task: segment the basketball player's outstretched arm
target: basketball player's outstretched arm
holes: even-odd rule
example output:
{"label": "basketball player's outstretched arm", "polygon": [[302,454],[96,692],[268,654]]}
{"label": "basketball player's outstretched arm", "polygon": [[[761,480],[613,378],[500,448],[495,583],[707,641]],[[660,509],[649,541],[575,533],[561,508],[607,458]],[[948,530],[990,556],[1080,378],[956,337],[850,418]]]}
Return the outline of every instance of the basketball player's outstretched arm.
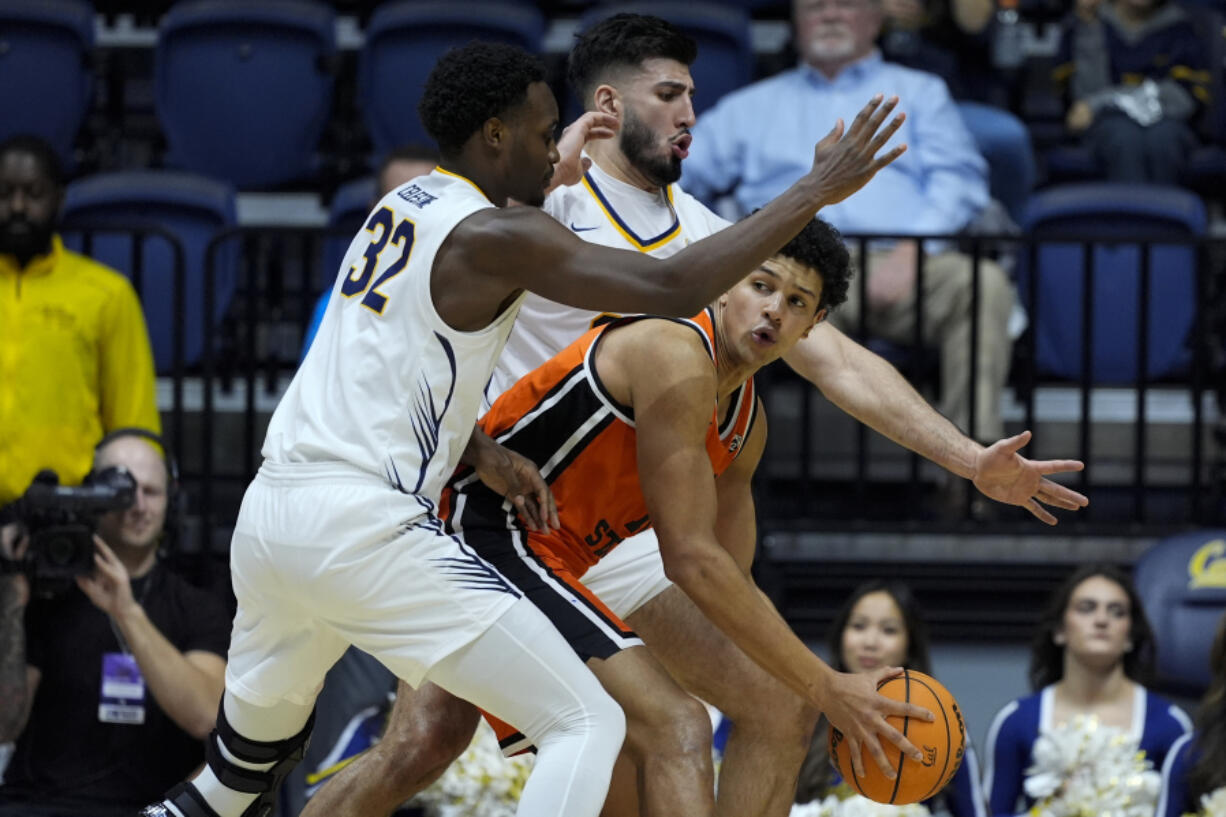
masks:
{"label": "basketball player's outstretched arm", "polygon": [[[876,684],[896,669],[857,677],[836,673],[802,643],[748,578],[717,537],[717,489],[704,442],[716,395],[716,377],[709,357],[692,331],[677,324],[652,325],[651,334],[621,330],[623,343],[614,346],[617,334],[605,340],[611,347],[598,362],[600,375],[615,396],[627,386],[635,416],[639,474],[648,509],[659,539],[665,572],[713,623],[757,663],[822,711],[857,745],[864,744],[887,777],[894,775],[878,740],[879,734],[916,758],[918,751],[885,718],[892,715],[932,718],[926,710],[877,695]],[[763,444],[761,437],[748,442],[758,450],[745,453],[757,457]]]}
{"label": "basketball player's outstretched arm", "polygon": [[1029,430],[986,447],[972,440],[926,402],[893,365],[824,321],[784,357],[787,363],[800,375],[817,386],[831,402],[869,427],[964,478],[970,479],[983,494],[999,502],[1023,507],[1040,520],[1053,526],[1057,521],[1045,505],[1074,511],[1089,504],[1087,497],[1047,478],[1050,474],[1083,470],[1084,464],[1076,460],[1030,460],[1017,452],[1031,440]]}
{"label": "basketball player's outstretched arm", "polygon": [[754,215],[663,260],[640,253],[607,248],[583,241],[537,208],[487,209],[472,215],[458,225],[441,248],[435,263],[432,292],[439,314],[456,329],[475,329],[489,324],[511,293],[525,288],[563,304],[602,311],[643,312],[690,317],[789,241],[822,206],[839,202],[865,185],[882,168],[904,152],[904,144],[879,155],[904,118],[901,114],[886,122],[898,99],[883,101],[879,95],[864,107],[844,134],[842,121],[816,146],[812,170]]}

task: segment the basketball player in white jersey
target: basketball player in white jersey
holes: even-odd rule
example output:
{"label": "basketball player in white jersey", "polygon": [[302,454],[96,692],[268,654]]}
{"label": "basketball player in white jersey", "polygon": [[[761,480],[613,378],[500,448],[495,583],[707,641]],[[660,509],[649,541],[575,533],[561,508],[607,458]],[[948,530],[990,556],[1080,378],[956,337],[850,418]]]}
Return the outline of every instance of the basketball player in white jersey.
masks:
{"label": "basketball player in white jersey", "polygon": [[[230,552],[237,604],[224,697],[205,770],[142,813],[186,817],[263,817],[271,811],[276,787],[309,738],[311,708],[325,672],[350,643],[368,651],[413,686],[428,679],[520,728],[540,749],[539,762],[522,795],[519,815],[597,815],[624,732],[624,716],[556,630],[492,568],[446,533],[434,512],[444,484],[468,449],[482,394],[527,288],[578,307],[691,315],[785,243],[825,204],[843,200],[902,152],[901,146],[877,156],[901,122],[901,115],[882,127],[897,101],[872,100],[844,133],[840,123],[816,148],[813,172],[754,218],[664,261],[586,244],[534,207],[502,209],[509,197],[538,207],[559,156],[556,149],[557,107],[539,60],[511,46],[474,43],[444,55],[427,81],[419,111],[443,158],[438,169],[382,198],[347,252],[320,333],[270,422],[261,470],[245,494]],[[888,706],[870,714],[884,728]]]}
{"label": "basketball player in white jersey", "polygon": [[[695,44],[663,20],[636,15],[615,15],[580,35],[570,57],[570,80],[589,110],[615,115],[622,125],[617,140],[590,142],[587,151],[592,163],[581,184],[556,189],[545,202],[545,210],[584,240],[663,258],[729,225],[676,185],[694,117],[690,99],[695,90],[688,68],[695,56]],[[628,623],[683,686],[723,710],[734,723],[720,771],[717,811],[726,815],[787,815],[816,713],[735,647],[666,579],[652,531],[625,541],[584,575],[583,582]],[[933,410],[890,364],[823,322],[785,358],[838,406],[880,432],[973,482],[992,499],[1025,507],[1046,523],[1056,522],[1040,502],[1071,510],[1085,505],[1085,498],[1043,477],[1055,463],[1029,461],[1015,453],[1030,439],[1027,432],[984,449]],[[446,704],[427,687],[413,694],[403,683],[383,742],[338,775],[314,797],[303,816],[386,814],[441,774],[465,746],[474,724],[447,724],[415,715]],[[487,404],[526,372],[542,364],[585,331],[600,314],[528,294],[486,393]],[[750,554],[734,554],[742,565],[753,561]]]}

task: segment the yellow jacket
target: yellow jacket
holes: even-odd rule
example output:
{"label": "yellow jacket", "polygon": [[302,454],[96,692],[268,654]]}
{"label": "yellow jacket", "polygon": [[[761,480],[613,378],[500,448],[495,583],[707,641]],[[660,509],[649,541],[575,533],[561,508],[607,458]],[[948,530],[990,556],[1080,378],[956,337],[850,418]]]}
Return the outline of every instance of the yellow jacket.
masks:
{"label": "yellow jacket", "polygon": [[22,271],[12,256],[0,254],[0,507],[22,495],[39,469],[56,470],[62,484],[78,484],[90,469],[94,446],[106,431],[136,425],[159,432],[152,351],[138,296],[123,275],[82,255],[64,249],[58,234],[48,255],[37,257]]}

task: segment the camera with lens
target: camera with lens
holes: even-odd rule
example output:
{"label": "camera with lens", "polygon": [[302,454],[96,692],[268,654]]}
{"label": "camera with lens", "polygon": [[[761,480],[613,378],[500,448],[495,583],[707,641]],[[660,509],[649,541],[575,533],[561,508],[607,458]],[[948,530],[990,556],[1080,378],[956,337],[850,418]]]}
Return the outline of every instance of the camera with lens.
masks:
{"label": "camera with lens", "polygon": [[55,584],[93,571],[95,550],[93,536],[99,519],[104,513],[129,508],[135,500],[136,481],[124,466],[114,466],[90,474],[81,486],[61,486],[55,472],[47,470],[40,472],[22,497],[16,502],[15,515],[25,528],[30,542],[20,566],[33,580]]}

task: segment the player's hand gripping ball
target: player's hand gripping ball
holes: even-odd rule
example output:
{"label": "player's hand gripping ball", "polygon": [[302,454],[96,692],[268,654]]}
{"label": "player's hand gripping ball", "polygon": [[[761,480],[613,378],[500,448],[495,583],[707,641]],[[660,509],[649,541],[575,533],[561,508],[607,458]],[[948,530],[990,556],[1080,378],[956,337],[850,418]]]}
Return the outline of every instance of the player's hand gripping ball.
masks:
{"label": "player's hand gripping ball", "polygon": [[865,776],[856,776],[852,766],[849,744],[838,730],[831,727],[829,738],[830,757],[846,783],[863,796],[880,803],[903,805],[926,800],[936,795],[950,780],[960,764],[964,753],[965,731],[962,716],[956,701],[946,688],[932,677],[916,671],[907,670],[879,684],[878,691],[886,697],[918,705],[932,712],[935,718],[931,723],[909,718],[891,716],[886,719],[923,753],[923,761],[916,761],[904,756],[897,747],[882,740],[882,746],[898,776],[893,780],[887,779],[867,751],[862,751]]}

